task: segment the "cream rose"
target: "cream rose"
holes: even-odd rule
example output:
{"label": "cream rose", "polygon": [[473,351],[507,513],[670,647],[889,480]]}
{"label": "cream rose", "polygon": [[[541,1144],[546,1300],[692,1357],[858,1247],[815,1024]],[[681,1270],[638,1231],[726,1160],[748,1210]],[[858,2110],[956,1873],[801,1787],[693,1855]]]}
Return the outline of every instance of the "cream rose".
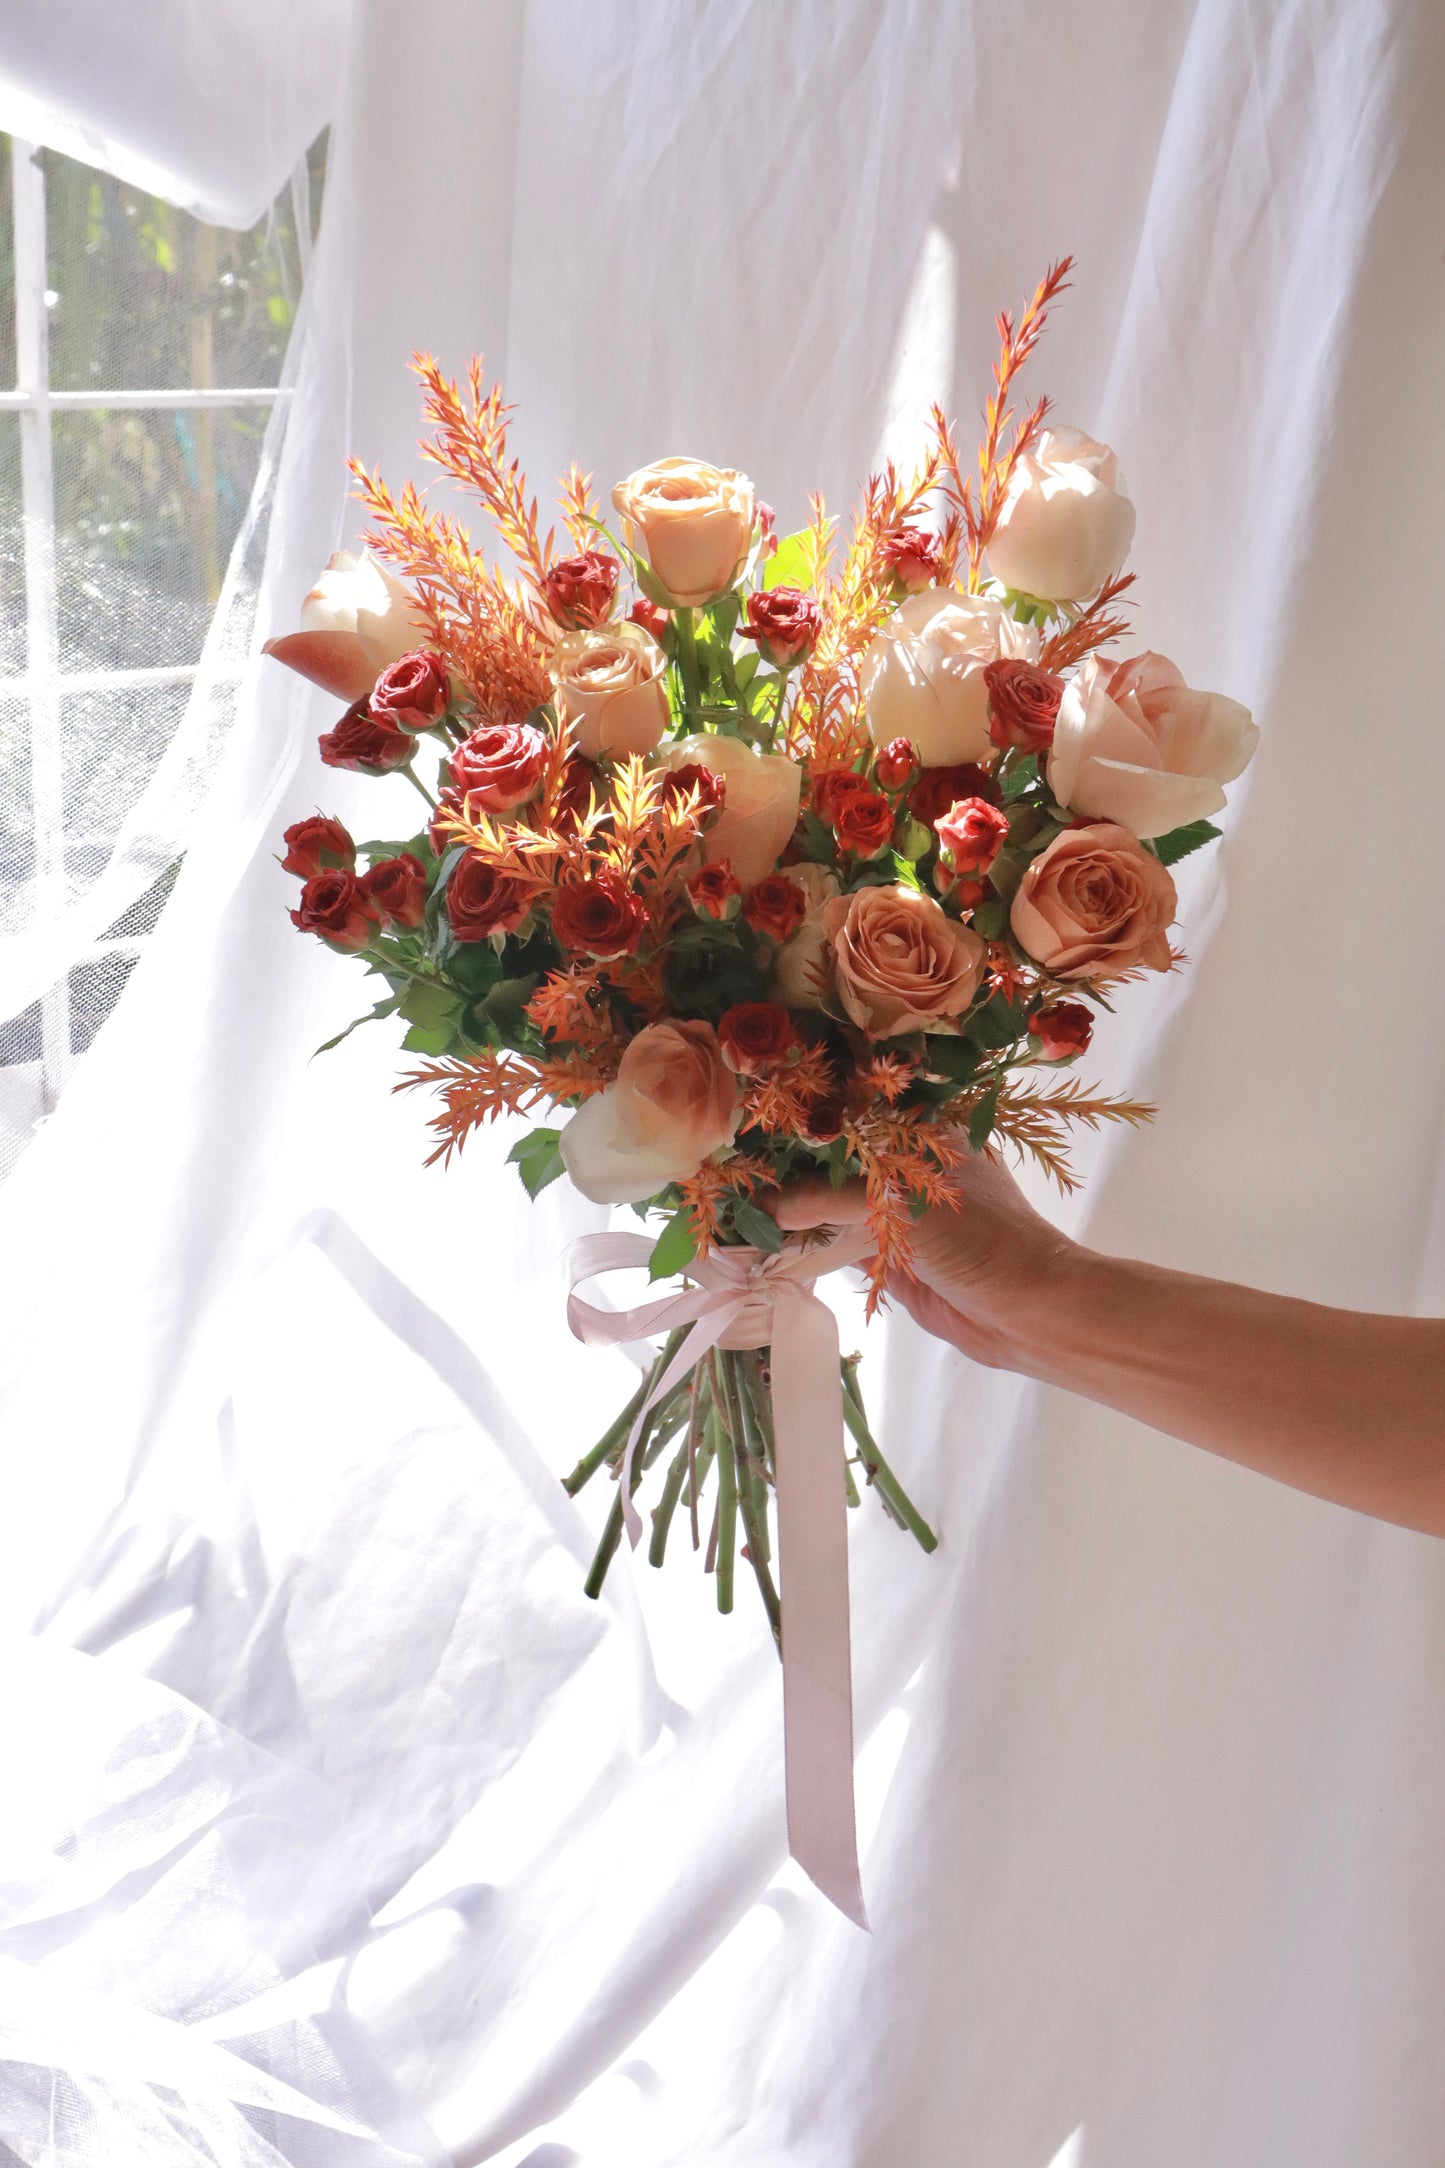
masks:
{"label": "cream rose", "polygon": [[755,515],[754,487],[746,475],[687,458],[673,456],[636,471],[612,489],[612,502],[623,518],[625,540],[646,558],[673,605],[696,608],[734,586],[750,548]]}
{"label": "cream rose", "polygon": [[881,749],[900,736],[912,742],[922,767],[935,767],[991,759],[995,752],[988,733],[988,690],[982,673],[988,664],[1004,656],[1036,663],[1041,648],[1037,628],[1018,624],[997,599],[934,587],[908,597],[885,623],[864,654],[861,683],[872,740]]}
{"label": "cream rose", "polygon": [[1011,930],[1031,958],[1059,978],[1109,978],[1141,964],[1164,971],[1171,962],[1166,932],[1175,915],[1178,902],[1172,877],[1128,829],[1114,823],[1065,830],[1029,866],[1011,905]]}
{"label": "cream rose", "polygon": [[1135,510],[1125,491],[1115,452],[1075,428],[1057,426],[1043,430],[1033,448],[1016,463],[987,555],[990,572],[1006,587],[1048,600],[1081,601],[1089,598],[1123,566],[1134,536]]}
{"label": "cream rose", "polygon": [[947,1025],[967,1010],[977,990],[987,951],[977,934],[947,916],[934,899],[902,886],[872,886],[832,900],[823,907],[822,927],[833,948],[834,988],[846,1012],[870,1038],[885,1038]]}
{"label": "cream rose", "polygon": [[1246,707],[1226,696],[1191,690],[1174,664],[1159,654],[1147,653],[1116,665],[1092,656],[1064,691],[1047,766],[1049,785],[1059,802],[1075,811],[1119,823],[1146,839],[1220,811],[1226,802],[1223,785],[1236,779],[1251,759],[1260,735]]}
{"label": "cream rose", "polygon": [[830,945],[823,927],[824,906],[841,893],[838,878],[823,866],[806,863],[782,869],[784,875],[803,891],[807,913],[801,926],[781,945],[775,957],[770,988],[771,998],[791,1008],[820,1008],[826,996],[831,976],[828,966]]}
{"label": "cream rose", "polygon": [[656,641],[640,626],[624,623],[602,629],[564,633],[553,651],[550,668],[558,717],[574,727],[577,751],[589,760],[603,755],[646,754],[655,748],[665,733],[670,715],[665,684],[666,656]]}
{"label": "cream rose", "polygon": [[724,1060],[713,1027],[703,1020],[671,1021],[645,1027],[626,1047],[615,1083],[583,1104],[561,1131],[559,1150],[573,1183],[590,1201],[607,1204],[642,1202],[672,1182],[691,1176],[708,1156],[733,1140],[741,1115],[737,1079]]}
{"label": "cream rose", "polygon": [[702,732],[674,742],[667,748],[666,763],[671,770],[688,765],[700,765],[725,782],[726,800],[704,835],[702,849],[706,863],[726,858],[744,887],[754,884],[773,870],[797,823],[802,778],[800,766],[787,755],[757,753],[739,738]]}
{"label": "cream rose", "polygon": [[370,554],[335,553],[301,606],[301,630],[266,642],[263,651],[349,704],[368,695],[384,670],[423,644],[429,636],[427,624],[410,592]]}

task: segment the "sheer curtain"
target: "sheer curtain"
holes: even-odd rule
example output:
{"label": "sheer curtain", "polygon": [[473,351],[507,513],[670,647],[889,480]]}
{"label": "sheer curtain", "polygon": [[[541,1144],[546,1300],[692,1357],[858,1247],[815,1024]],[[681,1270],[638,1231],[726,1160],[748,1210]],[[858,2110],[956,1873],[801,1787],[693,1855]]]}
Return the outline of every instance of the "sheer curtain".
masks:
{"label": "sheer curtain", "polygon": [[[555,1481],[623,1369],[567,1343],[557,1250],[588,1215],[555,1189],[532,1210],[490,1138],[448,1176],[421,1172],[420,1108],[387,1092],[399,1062],[381,1031],[307,1061],[353,1007],[348,975],[292,937],[271,850],[282,819],[380,802],[321,773],[311,747],[326,704],[260,670],[152,950],[55,1118],[0,1196],[10,1508],[0,1529],[8,1650],[0,1992],[0,2137],[26,2161],[666,2163],[1172,2168],[1434,2168],[1445,2124],[1439,2057],[1444,1572],[1434,1545],[1281,1491],[1093,1409],[980,1372],[892,1320],[869,1343],[896,1459],[945,1532],[926,1560],[880,1521],[852,1534],[869,1939],[832,1916],[784,1862],[776,1677],[758,1620],[711,1618],[700,1576],[620,1574],[596,1607],[579,1595],[590,1521]],[[1100,1160],[1078,1218],[1099,1243],[1340,1303],[1422,1310],[1445,1296],[1438,633],[1445,439],[1434,382],[1445,304],[1424,204],[1439,200],[1445,32],[1422,0],[1287,0],[969,14],[917,5],[588,7],[376,4],[350,20],[322,231],[259,615],[275,629],[352,522],[340,461],[351,446],[402,478],[415,422],[407,350],[485,351],[519,403],[518,446],[539,486],[572,455],[608,478],[672,447],[746,466],[789,524],[816,482],[835,500],[941,396],[968,417],[987,380],[991,314],[1067,247],[1081,266],[1038,376],[1120,449],[1140,511],[1141,632],[1194,676],[1252,701],[1266,738],[1225,847],[1183,887],[1189,973],[1121,1016],[1098,1068],[1161,1101],[1159,1123]]]}

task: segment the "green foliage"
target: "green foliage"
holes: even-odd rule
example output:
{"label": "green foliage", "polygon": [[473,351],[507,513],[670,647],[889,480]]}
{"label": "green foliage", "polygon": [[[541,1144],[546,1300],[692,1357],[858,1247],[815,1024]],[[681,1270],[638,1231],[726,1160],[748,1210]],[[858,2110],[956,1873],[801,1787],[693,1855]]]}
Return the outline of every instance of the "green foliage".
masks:
{"label": "green foliage", "polygon": [[400,995],[392,995],[376,1004],[368,1013],[355,1019],[340,1032],[314,1050],[317,1055],[335,1049],[357,1029],[368,1022],[383,1019],[395,1013],[400,1007]]}
{"label": "green foliage", "polygon": [[782,586],[806,589],[810,584],[811,562],[811,546],[808,530],[800,530],[780,539],[777,551],[765,564],[762,580],[763,589],[770,590]]}
{"label": "green foliage", "polygon": [[508,1155],[508,1162],[517,1166],[520,1177],[531,1198],[535,1199],[543,1189],[563,1173],[564,1165],[559,1148],[560,1130],[539,1126],[531,1130],[514,1145]]}
{"label": "green foliage", "polygon": [[1025,1021],[1017,1009],[1000,993],[993,993],[983,1004],[968,1015],[964,1023],[964,1032],[973,1043],[986,1050],[999,1050],[1012,1044],[1022,1033]]}
{"label": "green foliage", "polygon": [[1152,847],[1160,862],[1168,867],[1220,836],[1223,831],[1209,821],[1202,819],[1179,827],[1155,839]]}
{"label": "green foliage", "polygon": [[745,1242],[766,1253],[776,1254],[782,1250],[784,1242],[783,1234],[776,1221],[764,1210],[749,1199],[739,1199],[734,1206],[733,1217],[735,1229]]}
{"label": "green foliage", "polygon": [[654,1244],[648,1267],[650,1279],[655,1280],[671,1277],[684,1270],[696,1255],[696,1235],[690,1212],[684,1207],[676,1211],[666,1223]]}
{"label": "green foliage", "polygon": [[1011,803],[1022,796],[1040,778],[1037,755],[1029,754],[1021,760],[1011,758],[1001,783],[1001,794],[1005,803]]}
{"label": "green foliage", "polygon": [[983,1149],[992,1131],[996,1112],[1000,1086],[996,1081],[984,1095],[970,1115],[967,1130],[970,1147],[976,1152]]}

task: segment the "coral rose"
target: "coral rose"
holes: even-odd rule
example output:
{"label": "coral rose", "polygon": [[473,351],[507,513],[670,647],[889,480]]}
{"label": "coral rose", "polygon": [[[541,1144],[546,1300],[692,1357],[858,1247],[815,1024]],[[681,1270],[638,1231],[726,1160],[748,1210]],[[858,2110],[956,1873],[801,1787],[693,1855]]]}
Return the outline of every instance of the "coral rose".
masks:
{"label": "coral rose", "polygon": [[491,813],[507,812],[531,800],[540,791],[547,765],[549,747],[544,733],[530,724],[507,723],[481,726],[446,756],[451,789]]}
{"label": "coral rose", "polygon": [[602,630],[583,630],[565,634],[554,649],[550,667],[558,716],[574,727],[577,753],[593,761],[602,755],[647,754],[659,744],[668,726],[669,710],[665,684],[666,656],[655,640],[640,627],[628,621]]}
{"label": "coral rose", "polygon": [[941,849],[945,852],[954,875],[986,873],[996,860],[1008,834],[1008,818],[1002,809],[975,796],[957,802],[934,824]]}
{"label": "coral rose", "polygon": [[874,744],[883,748],[899,735],[908,738],[925,767],[991,758],[985,666],[1001,657],[1037,660],[1040,639],[1036,627],[1017,623],[997,599],[933,587],[908,597],[885,623],[864,654],[860,682]]}
{"label": "coral rose", "polygon": [[722,1053],[730,1068],[742,1075],[755,1075],[785,1060],[797,1043],[796,1030],[787,1009],[773,1002],[751,1002],[732,1005],[724,1012],[717,1025],[717,1036]]}
{"label": "coral rose", "polygon": [[604,869],[589,879],[561,883],[553,895],[551,909],[553,933],[562,948],[599,958],[634,954],[647,928],[646,908],[618,873]]}
{"label": "coral rose", "polygon": [[641,595],[634,603],[629,615],[629,621],[640,627],[661,642],[671,622],[670,612]]}
{"label": "coral rose", "polygon": [[736,1077],[725,1061],[712,1025],[700,1020],[665,1022],[645,1027],[627,1045],[615,1083],[584,1103],[562,1130],[558,1146],[573,1184],[596,1203],[636,1203],[695,1173],[704,1160],[733,1139],[741,1114]]}
{"label": "coral rose", "polygon": [[781,586],[749,595],[746,606],[746,624],[740,629],[742,638],[756,640],[763,658],[776,669],[788,670],[811,652],[821,628],[821,609],[813,596],[800,588]]}
{"label": "coral rose", "polygon": [[829,945],[823,926],[824,907],[841,893],[838,878],[820,864],[804,863],[783,870],[775,877],[794,885],[802,901],[802,924],[784,943],[774,959],[770,990],[775,998],[793,1008],[819,1009],[824,1004],[830,984]]}
{"label": "coral rose", "polygon": [[561,626],[572,629],[598,627],[611,616],[620,570],[617,559],[604,552],[587,550],[556,561],[544,576],[543,589],[549,611]]}
{"label": "coral rose", "polygon": [[910,813],[925,826],[931,827],[961,799],[980,798],[990,803],[998,803],[999,787],[985,768],[971,762],[937,768],[925,768],[910,792],[907,803]]}
{"label": "coral rose", "polygon": [[1039,1038],[1041,1058],[1048,1062],[1070,1059],[1087,1049],[1092,1037],[1093,1014],[1083,1003],[1063,1002],[1039,1008],[1028,1019],[1029,1031]]}
{"label": "coral rose", "polygon": [[379,913],[356,878],[346,869],[335,868],[316,873],[304,883],[298,908],[289,913],[296,928],[317,934],[333,948],[346,951],[366,946],[379,930]]}
{"label": "coral rose", "polygon": [[420,734],[434,727],[446,713],[450,700],[450,682],[442,659],[429,650],[420,649],[410,652],[386,668],[377,679],[367,702],[373,718],[391,728]]}
{"label": "coral rose", "polygon": [[1028,867],[1012,903],[1010,921],[1013,934],[1027,954],[1057,978],[1108,978],[1142,964],[1163,971],[1171,962],[1166,932],[1177,911],[1176,889],[1169,874],[1128,829],[1113,823],[1065,829]]}
{"label": "coral rose", "polygon": [[742,902],[742,915],[752,929],[778,943],[785,942],[802,924],[806,916],[807,904],[801,884],[786,872],[780,871],[768,875],[747,890]]}
{"label": "coral rose", "polygon": [[448,881],[445,898],[447,915],[457,942],[482,941],[495,934],[515,931],[531,908],[531,894],[521,882],[500,874],[489,862],[470,852],[458,862]]}
{"label": "coral rose", "polygon": [[669,771],[663,783],[663,803],[674,806],[695,790],[697,794],[699,818],[704,819],[721,808],[726,798],[726,785],[723,778],[694,762]]}
{"label": "coral rose", "polygon": [[843,800],[834,817],[835,830],[841,845],[863,857],[875,856],[891,841],[894,825],[894,809],[888,798],[868,785],[862,791],[849,793]]}
{"label": "coral rose", "polygon": [[318,815],[309,817],[284,830],[286,853],[281,862],[283,870],[307,878],[322,871],[339,867],[351,872],[355,865],[355,844],[345,826],[333,818]]}
{"label": "coral rose", "polygon": [[645,557],[674,607],[701,607],[731,588],[740,576],[752,542],[755,506],[753,485],[746,475],[687,458],[673,456],[636,471],[613,488],[612,501],[623,520],[626,541]]}
{"label": "coral rose", "polygon": [[979,936],[948,917],[932,898],[902,886],[874,886],[831,900],[823,910],[823,929],[832,946],[835,990],[847,1014],[870,1038],[886,1038],[950,1024],[969,1007],[979,984],[987,952]]}
{"label": "coral rose", "polygon": [[1033,664],[1015,659],[1002,659],[986,666],[984,673],[989,705],[989,735],[994,745],[1004,750],[1015,748],[1035,755],[1046,751],[1052,741],[1060,702],[1065,688],[1063,679]]}
{"label": "coral rose", "polygon": [[1247,708],[1226,696],[1190,690],[1176,666],[1161,655],[1150,652],[1117,664],[1092,656],[1064,691],[1047,766],[1049,785],[1059,802],[1078,812],[1121,823],[1145,839],[1220,811],[1226,802],[1223,785],[1238,778],[1252,757],[1259,734]]}
{"label": "coral rose", "polygon": [[875,770],[878,782],[884,788],[891,791],[900,791],[908,785],[916,773],[919,765],[915,750],[910,741],[901,736],[892,740],[876,755]]}
{"label": "coral rose", "polygon": [[366,697],[387,667],[415,649],[428,630],[425,617],[408,590],[370,554],[334,554],[315,585],[302,602],[300,631],[266,641],[263,651],[340,699],[352,703]]}
{"label": "coral rose", "polygon": [[898,587],[910,594],[929,588],[937,582],[941,555],[939,540],[925,531],[906,526],[898,530],[881,544],[878,553],[883,563],[888,566]]}
{"label": "coral rose", "polygon": [[361,883],[364,893],[390,923],[407,930],[419,928],[424,920],[428,885],[426,869],[413,853],[403,853],[396,857],[379,861],[372,865]]}
{"label": "coral rose", "polygon": [[738,900],[742,893],[742,885],[728,860],[720,859],[701,867],[684,885],[697,915],[718,922],[730,920],[738,916]]}
{"label": "coral rose", "polygon": [[409,764],[417,747],[409,734],[372,719],[364,697],[353,704],[330,731],[319,735],[318,744],[321,760],[327,765],[375,775],[383,774]]}
{"label": "coral rose", "polygon": [[1044,428],[1032,448],[1016,461],[997,524],[986,549],[990,571],[1005,587],[1040,598],[1059,601],[1086,601],[1122,568],[1133,540],[1136,512],[1125,491],[1117,457],[1110,448],[1069,426]]}
{"label": "coral rose", "polygon": [[802,774],[799,764],[784,754],[758,754],[740,739],[704,732],[674,742],[666,751],[666,766],[673,771],[695,764],[720,777],[725,786],[725,802],[702,841],[705,860],[727,858],[745,887],[759,881],[774,868],[797,823]]}

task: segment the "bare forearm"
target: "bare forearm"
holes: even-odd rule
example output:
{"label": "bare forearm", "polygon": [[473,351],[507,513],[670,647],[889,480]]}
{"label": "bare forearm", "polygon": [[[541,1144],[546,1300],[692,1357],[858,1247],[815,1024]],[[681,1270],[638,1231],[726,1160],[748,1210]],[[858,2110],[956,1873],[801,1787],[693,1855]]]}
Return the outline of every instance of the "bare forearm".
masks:
{"label": "bare forearm", "polygon": [[1300,1489],[1384,1519],[1445,1536],[1445,1322],[1346,1312],[1070,1248],[1040,1288],[1011,1365]]}

